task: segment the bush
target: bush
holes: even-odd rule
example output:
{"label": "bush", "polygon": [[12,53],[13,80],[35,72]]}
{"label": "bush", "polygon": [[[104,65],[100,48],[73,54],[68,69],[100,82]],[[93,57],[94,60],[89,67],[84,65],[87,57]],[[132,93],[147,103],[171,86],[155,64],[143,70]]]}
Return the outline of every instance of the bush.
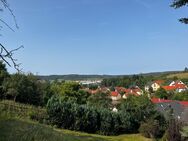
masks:
{"label": "bush", "polygon": [[47,123],[47,119],[48,119],[46,112],[32,111],[29,113],[29,118],[32,120],[38,121],[40,123]]}
{"label": "bush", "polygon": [[184,101],[188,101],[188,91],[186,91],[179,93],[175,93],[172,98],[173,100]]}
{"label": "bush", "polygon": [[174,119],[172,119],[169,121],[169,125],[167,131],[167,138],[166,136],[167,140],[168,141],[181,141],[182,137],[181,136],[180,129],[181,131],[181,123]]}
{"label": "bush", "polygon": [[145,123],[142,123],[139,129],[139,132],[144,136],[148,138],[156,138],[160,137],[160,129],[159,131],[160,126],[158,121],[156,120],[152,121],[154,120],[150,120]]}
{"label": "bush", "polygon": [[144,122],[142,122],[141,127],[140,125],[139,131],[142,135],[148,138],[160,138],[164,135],[166,128],[166,121],[163,115],[157,112],[155,112],[149,119]]}
{"label": "bush", "polygon": [[4,100],[2,101],[0,101],[0,112],[5,113],[7,113],[12,116],[16,117],[20,117],[25,119],[30,118],[30,119],[38,121],[42,123],[45,123],[47,119],[47,115],[46,110],[40,107],[37,107],[24,104],[16,103],[12,101]]}

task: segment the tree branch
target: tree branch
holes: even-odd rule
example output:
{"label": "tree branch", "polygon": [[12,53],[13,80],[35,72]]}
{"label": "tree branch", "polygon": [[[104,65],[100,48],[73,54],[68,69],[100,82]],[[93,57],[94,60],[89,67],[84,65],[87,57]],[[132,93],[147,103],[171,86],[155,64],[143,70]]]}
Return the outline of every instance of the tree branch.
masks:
{"label": "tree branch", "polygon": [[[20,67],[21,63],[17,63],[17,59],[13,58],[13,56],[14,52],[22,48],[25,48],[23,46],[19,46],[21,47],[8,51],[0,42],[0,47],[1,49],[0,53],[0,57],[8,66],[12,67],[11,63],[12,63],[14,68],[19,72],[21,72],[21,71]],[[6,59],[10,59],[10,63],[8,60]]]}
{"label": "tree branch", "polygon": [[185,24],[188,24],[188,18],[183,18],[179,19],[179,21]]}
{"label": "tree branch", "polygon": [[2,3],[5,9],[6,8],[7,8],[13,18],[16,28],[20,28],[19,27],[17,23],[16,17],[13,12],[13,10],[12,10],[7,2],[7,0],[0,0]]}
{"label": "tree branch", "polygon": [[187,3],[188,5],[188,0],[174,0],[174,1],[171,6],[175,8],[176,9],[186,5]]}

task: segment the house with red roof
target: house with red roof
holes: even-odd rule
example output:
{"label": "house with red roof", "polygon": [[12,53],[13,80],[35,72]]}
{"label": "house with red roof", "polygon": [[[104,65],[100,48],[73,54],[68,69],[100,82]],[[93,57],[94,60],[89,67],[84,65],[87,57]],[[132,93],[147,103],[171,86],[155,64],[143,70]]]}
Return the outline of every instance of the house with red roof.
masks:
{"label": "house with red roof", "polygon": [[143,94],[143,92],[139,87],[135,87],[135,88],[126,89],[125,91],[125,95],[124,93],[123,97],[125,99],[130,95],[139,96]]}
{"label": "house with red roof", "polygon": [[174,86],[163,86],[162,88],[166,90],[167,91],[175,91],[176,89],[176,87]]}
{"label": "house with red roof", "polygon": [[120,100],[121,98],[120,92],[119,94],[117,91],[112,91],[110,97],[111,95],[111,99],[114,101]]}
{"label": "house with red roof", "polygon": [[182,81],[175,81],[171,82],[169,86],[163,86],[163,88],[167,91],[174,91],[179,92],[179,93],[187,90],[188,88]]}
{"label": "house with red roof", "polygon": [[126,88],[122,87],[115,87],[115,91],[117,91],[119,93],[124,93],[126,90]]}

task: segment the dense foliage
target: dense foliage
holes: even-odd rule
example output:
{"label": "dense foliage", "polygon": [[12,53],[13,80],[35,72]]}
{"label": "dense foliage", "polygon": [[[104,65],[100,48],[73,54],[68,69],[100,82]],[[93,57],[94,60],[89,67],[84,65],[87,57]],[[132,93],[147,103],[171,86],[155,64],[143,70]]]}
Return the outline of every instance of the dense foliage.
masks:
{"label": "dense foliage", "polygon": [[154,77],[150,76],[145,77],[141,75],[134,75],[132,76],[127,76],[119,78],[113,78],[103,79],[101,86],[102,84],[102,86],[111,87],[120,86],[128,88],[134,86],[138,86],[143,89],[147,82],[152,80],[153,78]]}
{"label": "dense foliage", "polygon": [[110,110],[106,108],[93,106],[85,104],[81,105],[77,103],[70,100],[64,99],[64,97],[57,96],[53,96],[49,101],[47,105],[47,110],[51,124],[55,125],[62,128],[93,133],[99,133],[105,135],[115,135],[123,133],[137,133],[140,126],[140,123],[151,116],[156,112],[153,107],[152,104],[147,97],[143,96],[139,97],[132,97],[128,98],[128,101],[124,102],[121,104],[118,112],[113,112]]}
{"label": "dense foliage", "polygon": [[184,101],[188,101],[188,91],[184,91],[180,93],[175,93],[172,98],[174,100]]}
{"label": "dense foliage", "polygon": [[5,80],[5,79],[9,77],[9,73],[7,71],[5,64],[4,65],[1,61],[0,64],[0,99],[2,99],[4,97],[3,84]]}
{"label": "dense foliage", "polygon": [[109,96],[109,93],[99,92],[98,93],[91,95],[88,97],[87,102],[88,105],[91,106],[98,108],[105,108],[110,109],[108,108],[112,107],[112,100]]}
{"label": "dense foliage", "polygon": [[51,94],[48,91],[49,88],[46,83],[42,83],[35,78],[32,74],[24,75],[26,74],[16,74],[12,75],[8,78],[6,80],[3,85],[3,89],[5,93],[6,94],[4,94],[7,99],[12,99],[15,101],[17,101],[23,103],[37,105],[44,105],[47,101]]}
{"label": "dense foliage", "polygon": [[161,88],[160,88],[155,92],[155,96],[162,99],[169,99],[167,98],[171,95],[168,93],[167,92],[165,89]]}
{"label": "dense foliage", "polygon": [[161,138],[165,132],[167,126],[166,119],[165,121],[164,116],[159,113],[156,113],[154,114],[148,119],[146,121],[142,123],[139,129],[139,132],[144,136],[148,138]]}

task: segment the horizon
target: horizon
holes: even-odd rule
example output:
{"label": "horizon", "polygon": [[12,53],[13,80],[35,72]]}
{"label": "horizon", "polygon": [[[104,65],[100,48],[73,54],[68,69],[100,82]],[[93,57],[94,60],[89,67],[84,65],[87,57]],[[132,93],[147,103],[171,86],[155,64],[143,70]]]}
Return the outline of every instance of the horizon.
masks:
{"label": "horizon", "polygon": [[[72,73],[68,74],[70,73],[66,74],[35,74],[33,75],[40,76],[54,76],[52,75],[56,76],[57,75],[58,76],[63,75],[67,76],[65,75],[87,75],[85,76],[95,75],[104,76],[102,75],[106,76],[105,75],[109,76],[107,75],[112,76],[125,76],[136,75],[140,75],[144,74],[143,75],[148,74],[152,73],[150,74],[161,73],[176,72],[183,72],[183,70],[165,70],[167,71],[162,71],[154,72],[156,71],[148,72],[137,73],[127,74],[70,74]],[[27,73],[31,73],[33,72],[29,72]]]}
{"label": "horizon", "polygon": [[[2,16],[5,21],[15,29],[15,33],[3,27],[2,34],[2,43],[9,49],[13,49],[22,45],[26,48],[16,51],[14,56],[22,65],[23,71],[41,75],[83,74],[114,75],[127,75],[144,73],[182,70],[188,66],[187,62],[188,58],[187,53],[188,51],[187,42],[188,33],[187,26],[177,21],[178,19],[185,16],[188,11],[186,7],[175,10],[170,6],[172,0],[163,1],[141,0],[126,1],[122,0],[114,1],[116,0],[68,0],[46,1],[42,0],[24,1],[9,0],[10,7],[14,12],[20,29],[15,28],[13,20],[9,13],[5,11]],[[10,73],[14,73],[17,71],[13,68],[7,67]]]}

